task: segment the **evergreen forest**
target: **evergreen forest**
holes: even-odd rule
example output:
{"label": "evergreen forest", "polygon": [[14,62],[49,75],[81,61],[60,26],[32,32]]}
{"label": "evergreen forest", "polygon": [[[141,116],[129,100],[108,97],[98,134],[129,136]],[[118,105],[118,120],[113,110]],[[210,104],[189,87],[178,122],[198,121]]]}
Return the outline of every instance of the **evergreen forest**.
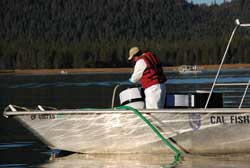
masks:
{"label": "evergreen forest", "polygon": [[[0,69],[4,70],[9,69],[55,69],[60,68],[127,67],[131,65],[127,60],[129,47],[138,46],[144,50],[149,50],[158,55],[164,66],[216,64],[219,64],[222,57],[231,33],[235,26],[234,20],[238,18],[243,23],[250,23],[250,0],[234,0],[218,5],[215,3],[212,5],[198,5],[182,0],[0,0]],[[250,30],[239,28],[231,46],[225,63],[250,63]]]}

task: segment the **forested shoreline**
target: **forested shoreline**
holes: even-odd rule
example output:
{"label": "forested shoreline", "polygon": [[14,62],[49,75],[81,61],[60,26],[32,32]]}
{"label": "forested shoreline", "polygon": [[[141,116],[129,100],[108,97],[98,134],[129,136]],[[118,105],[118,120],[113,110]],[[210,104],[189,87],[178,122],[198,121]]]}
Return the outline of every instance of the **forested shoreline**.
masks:
{"label": "forested shoreline", "polygon": [[[159,56],[162,61],[164,66],[175,66],[185,64],[195,65],[212,64],[218,64],[223,54],[231,32],[234,27],[234,21],[237,17],[243,22],[250,22],[250,1],[246,0],[232,0],[232,2],[219,5],[214,4],[210,6],[202,5],[195,5],[184,0],[124,0],[120,1],[116,0],[44,0],[0,0],[0,69],[45,69],[102,67],[126,67],[130,66],[127,57],[129,48],[135,45],[152,51]],[[226,63],[250,63],[249,55],[250,51],[250,31],[240,29],[232,44],[227,58]]]}

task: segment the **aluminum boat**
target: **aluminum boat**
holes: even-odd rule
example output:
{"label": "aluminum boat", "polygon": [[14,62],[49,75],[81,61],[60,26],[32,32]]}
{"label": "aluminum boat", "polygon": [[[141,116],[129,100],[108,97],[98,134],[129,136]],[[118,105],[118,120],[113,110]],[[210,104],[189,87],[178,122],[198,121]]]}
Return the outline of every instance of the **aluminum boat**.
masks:
{"label": "aluminum boat", "polygon": [[[5,117],[12,117],[22,124],[41,140],[51,148],[83,153],[167,153],[171,150],[155,134],[147,124],[132,111],[128,109],[122,109],[113,107],[109,109],[71,109],[61,110],[53,109],[40,106],[34,110],[20,107],[13,105],[8,105],[4,112]],[[177,148],[182,151],[187,153],[212,154],[239,153],[250,152],[250,108],[241,108],[243,102],[249,86],[250,81],[243,84],[246,88],[239,107],[235,108],[209,108],[209,102],[213,93],[214,87],[222,84],[216,83],[229,47],[237,28],[242,27],[250,27],[250,24],[242,24],[236,19],[236,25],[232,33],[211,89],[207,96],[207,100],[203,108],[171,108],[155,110],[143,109],[139,109],[142,115],[148,119],[163,136]]]}

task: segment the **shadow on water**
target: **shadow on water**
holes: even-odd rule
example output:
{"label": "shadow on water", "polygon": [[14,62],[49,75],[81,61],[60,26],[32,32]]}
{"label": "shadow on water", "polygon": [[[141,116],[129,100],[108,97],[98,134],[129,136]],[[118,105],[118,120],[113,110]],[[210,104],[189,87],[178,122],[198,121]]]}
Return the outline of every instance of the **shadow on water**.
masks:
{"label": "shadow on water", "polygon": [[0,138],[0,167],[27,167],[31,165],[42,163],[46,162],[49,158],[50,156],[44,152],[48,152],[48,148],[41,142],[29,132],[21,125],[12,119],[8,119],[8,120],[2,117],[0,117],[0,133],[1,131]]}

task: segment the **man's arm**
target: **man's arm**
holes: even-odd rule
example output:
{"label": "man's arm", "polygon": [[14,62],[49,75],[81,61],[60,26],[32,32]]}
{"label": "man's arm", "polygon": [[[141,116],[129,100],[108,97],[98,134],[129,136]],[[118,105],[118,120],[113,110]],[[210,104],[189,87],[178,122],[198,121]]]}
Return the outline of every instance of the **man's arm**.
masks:
{"label": "man's arm", "polygon": [[135,83],[140,82],[138,81],[142,78],[144,70],[145,70],[147,66],[146,65],[145,61],[142,59],[141,59],[137,61],[135,65],[133,74],[131,75],[130,82]]}

